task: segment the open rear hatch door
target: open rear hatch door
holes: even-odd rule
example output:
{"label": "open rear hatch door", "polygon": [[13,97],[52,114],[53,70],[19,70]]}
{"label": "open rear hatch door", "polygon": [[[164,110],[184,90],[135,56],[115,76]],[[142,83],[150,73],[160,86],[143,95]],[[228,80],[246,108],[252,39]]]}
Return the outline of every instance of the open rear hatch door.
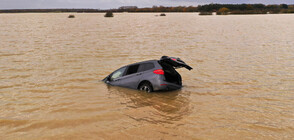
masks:
{"label": "open rear hatch door", "polygon": [[183,61],[179,58],[174,57],[162,56],[160,60],[160,62],[163,62],[168,64],[172,66],[177,69],[177,68],[181,68],[184,67],[189,70],[190,70],[194,69],[188,65]]}

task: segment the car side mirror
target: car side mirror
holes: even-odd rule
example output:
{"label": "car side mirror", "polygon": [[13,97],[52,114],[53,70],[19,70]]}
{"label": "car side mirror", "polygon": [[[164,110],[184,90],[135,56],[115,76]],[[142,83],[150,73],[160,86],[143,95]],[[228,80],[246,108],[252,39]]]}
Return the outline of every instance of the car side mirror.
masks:
{"label": "car side mirror", "polygon": [[111,78],[111,75],[107,77],[106,81],[109,83],[111,80],[110,76]]}

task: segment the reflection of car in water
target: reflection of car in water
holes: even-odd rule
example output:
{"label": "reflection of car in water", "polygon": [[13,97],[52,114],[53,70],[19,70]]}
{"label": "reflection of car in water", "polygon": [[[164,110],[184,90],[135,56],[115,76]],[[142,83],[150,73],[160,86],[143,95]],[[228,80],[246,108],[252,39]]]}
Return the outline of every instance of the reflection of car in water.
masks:
{"label": "reflection of car in water", "polygon": [[102,80],[106,83],[111,85],[118,86],[135,89],[143,90],[147,92],[157,91],[164,90],[174,90],[182,88],[182,82],[181,75],[174,69],[184,67],[191,71],[192,68],[179,58],[164,56],[162,56],[160,60],[152,60],[140,62],[124,66],[115,71]]}
{"label": "reflection of car in water", "polygon": [[167,94],[156,93],[152,94],[142,94],[134,90],[130,90],[125,88],[121,88],[114,86],[105,86],[107,92],[111,94],[110,98],[112,98],[127,108],[120,111],[125,115],[129,117],[129,118],[137,120],[139,122],[143,121],[150,123],[157,124],[161,123],[162,124],[171,124],[177,121],[182,120],[185,115],[191,113],[192,106],[189,104],[191,103],[189,99],[190,93],[179,90],[172,91]]}

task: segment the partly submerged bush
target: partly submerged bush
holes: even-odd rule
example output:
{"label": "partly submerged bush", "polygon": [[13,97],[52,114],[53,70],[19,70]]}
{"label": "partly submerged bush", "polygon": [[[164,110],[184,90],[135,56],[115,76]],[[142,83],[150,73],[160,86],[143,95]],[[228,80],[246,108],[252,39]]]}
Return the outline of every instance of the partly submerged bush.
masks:
{"label": "partly submerged bush", "polygon": [[75,18],[75,16],[73,15],[69,15],[68,18]]}
{"label": "partly submerged bush", "polygon": [[222,8],[220,8],[217,12],[216,14],[219,15],[228,15],[228,14],[230,10],[228,8],[224,7]]}
{"label": "partly submerged bush", "polygon": [[281,13],[294,13],[294,9],[284,9],[279,12]]}
{"label": "partly submerged bush", "polygon": [[113,12],[111,11],[107,11],[105,15],[103,16],[106,17],[113,17]]}
{"label": "partly submerged bush", "polygon": [[162,13],[161,12],[160,16],[166,16],[166,14]]}
{"label": "partly submerged bush", "polygon": [[212,12],[203,12],[203,11],[198,14],[200,15],[212,15]]}
{"label": "partly submerged bush", "polygon": [[251,10],[239,11],[235,10],[237,11],[231,11],[230,14],[237,14],[235,15],[242,14],[267,14],[267,11],[255,10]]}

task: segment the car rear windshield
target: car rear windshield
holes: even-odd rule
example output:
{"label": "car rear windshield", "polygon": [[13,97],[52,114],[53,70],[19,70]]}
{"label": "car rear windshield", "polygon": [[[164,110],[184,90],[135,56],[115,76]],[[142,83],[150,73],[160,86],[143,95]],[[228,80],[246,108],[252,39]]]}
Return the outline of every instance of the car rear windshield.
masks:
{"label": "car rear windshield", "polygon": [[172,65],[171,67],[171,65],[164,62],[160,62],[159,60],[159,63],[162,67],[165,72],[170,73],[177,73],[174,71],[176,71]]}

